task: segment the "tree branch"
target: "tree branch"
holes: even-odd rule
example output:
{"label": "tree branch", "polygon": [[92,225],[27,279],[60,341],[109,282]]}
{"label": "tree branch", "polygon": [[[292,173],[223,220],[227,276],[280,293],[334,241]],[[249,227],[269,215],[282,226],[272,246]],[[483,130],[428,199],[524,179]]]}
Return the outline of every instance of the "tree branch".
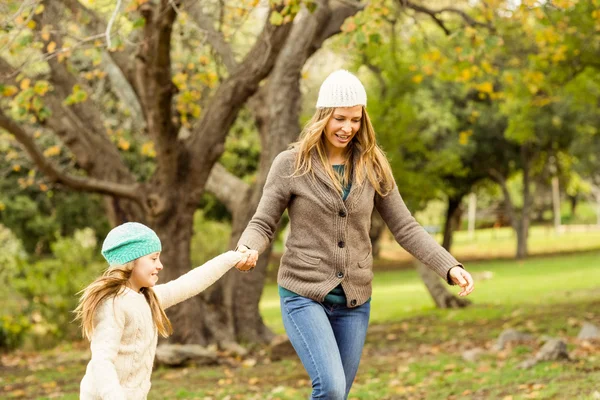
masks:
{"label": "tree branch", "polygon": [[206,190],[212,193],[218,198],[220,202],[224,204],[228,210],[232,213],[239,209],[240,204],[248,199],[247,193],[249,192],[250,186],[242,180],[237,177],[226,170],[224,166],[217,162],[212,169],[206,185]]}
{"label": "tree branch", "polygon": [[61,183],[73,189],[110,195],[130,199],[142,204],[138,185],[124,184],[114,183],[92,178],[86,178],[74,176],[67,173],[57,167],[49,160],[44,156],[41,150],[34,141],[33,137],[22,128],[19,125],[0,110],[0,127],[4,129],[15,137],[15,138],[24,148],[32,160],[45,175],[49,179],[53,182]]}
{"label": "tree branch", "polygon": [[173,120],[173,97],[177,90],[171,79],[171,39],[173,27],[178,11],[178,1],[160,0],[159,5],[154,2],[146,2],[139,7],[139,11],[145,21],[142,36],[142,41],[135,59],[135,80],[139,98],[145,117],[147,131],[156,144],[157,167],[153,180],[167,186],[178,181],[178,165],[181,155],[188,151],[180,145],[177,140],[178,128]]}
{"label": "tree branch", "polygon": [[325,6],[331,11],[329,17],[321,21],[323,24],[320,28],[311,45],[310,54],[312,54],[322,46],[324,41],[333,36],[341,32],[341,27],[344,21],[349,17],[364,9],[368,4],[361,4],[355,1],[350,0],[342,1],[338,0],[334,5],[329,5],[329,1],[324,2],[319,6]]}
{"label": "tree branch", "polygon": [[107,47],[109,49],[112,47],[111,38],[110,36],[112,27],[116,18],[117,17],[121,7],[122,1],[123,0],[117,0],[117,3],[106,28],[105,32]]}
{"label": "tree branch", "polygon": [[222,34],[214,28],[213,20],[204,13],[201,8],[201,2],[193,1],[188,3],[186,9],[192,18],[197,27],[205,33],[209,43],[221,58],[228,71],[231,73],[237,66],[234,54],[231,47],[224,38]]}
{"label": "tree branch", "polygon": [[478,26],[486,28],[493,32],[496,29],[490,24],[477,21],[461,10],[453,7],[446,7],[436,10],[420,5],[414,3],[409,0],[398,0],[401,6],[411,9],[415,11],[429,15],[444,31],[448,35],[452,32],[446,27],[444,21],[438,17],[444,13],[451,13],[459,15],[469,26]]}

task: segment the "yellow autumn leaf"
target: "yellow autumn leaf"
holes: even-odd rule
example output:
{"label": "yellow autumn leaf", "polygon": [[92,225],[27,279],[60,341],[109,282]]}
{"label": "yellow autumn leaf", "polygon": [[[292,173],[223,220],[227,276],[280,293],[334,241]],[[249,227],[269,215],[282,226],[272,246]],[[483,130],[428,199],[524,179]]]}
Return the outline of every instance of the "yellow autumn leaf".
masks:
{"label": "yellow autumn leaf", "polygon": [[130,146],[130,143],[126,140],[123,138],[119,138],[118,145],[119,148],[125,151],[129,150]]}
{"label": "yellow autumn leaf", "polygon": [[40,190],[43,192],[49,191],[48,190],[48,186],[45,184],[41,183],[39,186]]}
{"label": "yellow autumn leaf", "polygon": [[61,151],[61,149],[57,144],[46,149],[43,154],[47,157],[51,157],[59,155]]}
{"label": "yellow autumn leaf", "polygon": [[438,50],[436,49],[432,51],[427,53],[422,57],[425,59],[434,62],[441,60],[442,56],[441,52]]}
{"label": "yellow autumn leaf", "polygon": [[152,142],[147,142],[142,145],[141,150],[141,154],[148,157],[153,158],[157,155],[156,154],[154,147],[154,143]]}
{"label": "yellow autumn leaf", "polygon": [[12,169],[14,170],[12,171],[19,172],[21,170],[21,166],[17,164],[15,165],[14,165]]}
{"label": "yellow autumn leaf", "polygon": [[477,111],[472,111],[468,119],[470,123],[472,123],[476,122],[480,115],[481,114]]}
{"label": "yellow autumn leaf", "polygon": [[0,202],[0,211],[2,211],[6,209],[6,205],[4,203]]}
{"label": "yellow autumn leaf", "polygon": [[8,97],[12,96],[18,92],[18,88],[14,86],[10,85],[8,86],[4,86],[2,93],[3,96]]}
{"label": "yellow autumn leaf", "polygon": [[47,81],[37,81],[34,86],[34,92],[39,95],[42,96],[43,96],[47,93],[49,89],[49,85]]}
{"label": "yellow autumn leaf", "polygon": [[566,54],[565,54],[568,49],[566,45],[562,45],[558,47],[557,51],[553,54],[552,59],[553,62],[558,63],[558,62],[566,60]]}
{"label": "yellow autumn leaf", "polygon": [[462,70],[458,79],[459,81],[463,81],[465,82],[469,81],[472,77],[472,74],[470,70],[469,69],[465,69],[463,70]]}
{"label": "yellow autumn leaf", "polygon": [[199,118],[201,114],[201,107],[198,105],[193,103],[189,105],[190,110],[190,114],[195,118]]}
{"label": "yellow autumn leaf", "polygon": [[49,41],[50,39],[50,33],[46,31],[45,31],[41,33],[41,36],[44,41]]}
{"label": "yellow autumn leaf", "polygon": [[20,88],[23,90],[25,90],[29,88],[31,83],[30,79],[26,78],[22,80],[20,84]]}
{"label": "yellow autumn leaf", "polygon": [[493,92],[493,84],[490,82],[486,82],[476,85],[477,90],[480,92],[489,94]]}
{"label": "yellow autumn leaf", "polygon": [[186,82],[189,76],[185,73],[180,72],[173,76],[172,81],[176,86],[177,88],[181,90],[186,88]]}
{"label": "yellow autumn leaf", "polygon": [[461,131],[459,134],[459,142],[461,145],[465,145],[468,144],[470,136],[472,135],[472,130],[469,130],[465,131]]}
{"label": "yellow autumn leaf", "polygon": [[413,76],[411,79],[413,82],[418,84],[422,82],[423,78],[424,77],[420,74]]}
{"label": "yellow autumn leaf", "polygon": [[52,41],[47,46],[47,52],[49,53],[53,53],[56,49],[56,42]]}
{"label": "yellow autumn leaf", "polygon": [[41,14],[44,10],[45,8],[43,4],[41,4],[37,6],[35,10],[35,14],[37,15]]}
{"label": "yellow autumn leaf", "polygon": [[42,387],[47,389],[50,388],[56,388],[57,386],[57,382],[55,381],[49,381],[51,382],[46,382],[42,383]]}
{"label": "yellow autumn leaf", "polygon": [[496,71],[494,69],[488,61],[483,61],[481,64],[482,69],[488,74],[491,74]]}
{"label": "yellow autumn leaf", "polygon": [[27,23],[27,27],[32,30],[35,29],[35,28],[37,25],[35,21],[32,20]]}

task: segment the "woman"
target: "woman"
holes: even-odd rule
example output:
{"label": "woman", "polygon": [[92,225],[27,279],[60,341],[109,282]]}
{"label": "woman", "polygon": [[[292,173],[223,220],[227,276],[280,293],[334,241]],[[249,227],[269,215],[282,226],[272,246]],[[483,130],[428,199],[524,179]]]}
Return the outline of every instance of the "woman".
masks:
{"label": "woman", "polygon": [[236,266],[243,271],[254,268],[259,254],[264,251],[272,239],[282,213],[288,208],[291,227],[278,274],[278,280],[284,328],[312,381],[312,399],[346,399],[358,369],[369,320],[373,272],[369,233],[372,210],[376,208],[401,246],[451,284],[462,286],[461,296],[467,296],[473,289],[473,280],[469,273],[417,223],[405,205],[394,181],[389,163],[376,142],[375,133],[366,110],[366,92],[359,79],[347,71],[341,70],[329,75],[320,88],[316,112],[301,134],[300,140],[274,159],[257,211],[238,242],[238,250],[249,257]]}

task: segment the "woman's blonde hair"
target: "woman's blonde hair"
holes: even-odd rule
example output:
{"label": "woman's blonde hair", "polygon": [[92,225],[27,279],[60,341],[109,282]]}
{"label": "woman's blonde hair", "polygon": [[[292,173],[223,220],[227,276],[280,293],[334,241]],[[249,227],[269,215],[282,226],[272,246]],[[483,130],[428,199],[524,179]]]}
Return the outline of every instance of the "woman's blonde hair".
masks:
{"label": "woman's blonde hair", "polygon": [[292,144],[291,147],[298,149],[293,176],[301,176],[308,173],[312,173],[313,169],[311,155],[314,150],[334,184],[341,193],[351,180],[352,173],[356,174],[356,180],[359,185],[367,178],[379,195],[384,196],[391,191],[394,185],[394,180],[391,168],[385,155],[376,142],[375,132],[365,107],[362,107],[361,125],[348,147],[348,156],[345,162],[344,175],[339,177],[327,160],[325,144],[326,138],[324,134],[325,127],[332,116],[336,107],[318,108],[314,115],[304,128],[298,141]]}
{"label": "woman's blonde hair", "polygon": [[[94,315],[99,306],[103,301],[112,299],[120,293],[126,285],[130,277],[136,261],[136,260],[121,266],[113,266],[106,270],[102,276],[98,278],[83,290],[77,307],[74,311],[76,315],[75,320],[81,320],[82,335],[91,341],[94,328]],[[151,309],[153,320],[160,334],[164,337],[168,337],[173,331],[171,323],[162,308],[154,291],[150,288],[144,287],[140,291],[145,297]]]}

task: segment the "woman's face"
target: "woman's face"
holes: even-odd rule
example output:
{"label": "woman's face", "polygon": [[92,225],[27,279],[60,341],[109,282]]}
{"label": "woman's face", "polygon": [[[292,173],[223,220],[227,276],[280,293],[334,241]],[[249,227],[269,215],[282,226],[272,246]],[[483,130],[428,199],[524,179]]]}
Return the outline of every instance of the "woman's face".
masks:
{"label": "woman's face", "polygon": [[151,287],[155,286],[158,280],[158,272],[162,270],[163,266],[159,257],[161,252],[157,252],[139,258],[136,261],[129,280],[131,286],[135,291],[139,291],[142,287]]}
{"label": "woman's face", "polygon": [[362,106],[360,105],[350,107],[344,107],[336,108],[330,118],[325,127],[326,145],[328,152],[338,152],[345,149],[360,128],[362,116]]}

